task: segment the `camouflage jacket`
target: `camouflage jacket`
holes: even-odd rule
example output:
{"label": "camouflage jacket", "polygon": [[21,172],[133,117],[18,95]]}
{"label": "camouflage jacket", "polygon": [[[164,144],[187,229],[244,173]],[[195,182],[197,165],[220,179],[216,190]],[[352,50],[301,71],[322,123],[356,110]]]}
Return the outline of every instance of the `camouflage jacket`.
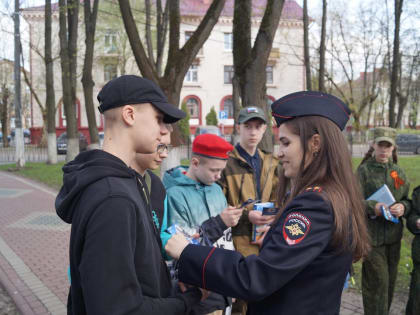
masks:
{"label": "camouflage jacket", "polygon": [[[396,164],[391,161],[387,163],[382,163],[376,162],[375,158],[371,158],[357,168],[357,174],[360,181],[363,194],[365,199],[367,199],[382,186],[386,184],[392,193],[397,203],[402,203],[405,208],[404,217],[409,214],[411,207],[411,203],[408,198],[409,187],[409,183],[403,170]],[[401,218],[398,224],[385,220],[382,216],[374,218],[375,214],[374,208],[377,202],[373,200],[369,201],[365,200],[365,205],[366,213],[368,217],[368,226],[373,246],[378,246],[396,243],[402,238],[403,224]],[[403,181],[400,186],[394,182],[396,176]]]}
{"label": "camouflage jacket", "polygon": [[[222,173],[221,178],[218,182],[222,188],[227,200],[228,204],[232,206],[238,206],[250,198],[257,199],[257,192],[254,172],[253,169],[238,152],[236,148],[231,153],[226,166]],[[261,202],[276,202],[277,198],[278,173],[280,168],[278,159],[271,154],[262,151],[258,149],[262,161],[261,170],[260,186],[261,192]],[[248,218],[248,210],[245,210],[239,221],[238,225],[232,228],[232,236],[247,235],[251,236],[252,226]]]}
{"label": "camouflage jacket", "polygon": [[415,236],[413,240],[412,247],[412,258],[415,263],[420,264],[420,229],[417,228],[416,223],[417,220],[420,219],[420,185],[413,190],[412,197],[412,208],[410,213],[407,219],[407,227]]}

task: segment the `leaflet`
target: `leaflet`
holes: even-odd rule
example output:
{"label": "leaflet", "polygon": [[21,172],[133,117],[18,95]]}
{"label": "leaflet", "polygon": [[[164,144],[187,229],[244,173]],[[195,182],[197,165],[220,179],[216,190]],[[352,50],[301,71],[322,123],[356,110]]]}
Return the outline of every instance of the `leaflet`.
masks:
{"label": "leaflet", "polygon": [[394,204],[396,200],[395,199],[390,190],[386,184],[382,185],[377,191],[370,196],[367,200],[374,200],[385,204],[389,207],[393,204]]}
{"label": "leaflet", "polygon": [[[274,203],[270,202],[267,202],[263,203],[255,203],[253,209],[254,210],[263,212],[262,213],[262,215],[276,215],[279,209],[274,207]],[[256,241],[260,239],[262,235],[263,234],[257,230],[261,227],[267,226],[265,225],[257,225],[253,224],[252,235],[252,241]]]}
{"label": "leaflet", "polygon": [[377,191],[370,196],[367,200],[372,200],[383,203],[387,205],[387,207],[381,206],[380,209],[384,218],[389,221],[390,221],[394,223],[398,223],[399,219],[393,216],[390,211],[389,207],[396,202],[396,201],[390,190],[386,184],[382,185]]}

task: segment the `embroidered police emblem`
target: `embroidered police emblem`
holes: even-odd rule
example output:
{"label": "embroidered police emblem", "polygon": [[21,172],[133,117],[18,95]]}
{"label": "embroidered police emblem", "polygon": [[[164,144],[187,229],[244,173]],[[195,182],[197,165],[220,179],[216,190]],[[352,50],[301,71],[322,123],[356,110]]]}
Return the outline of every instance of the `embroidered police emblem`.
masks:
{"label": "embroidered police emblem", "polygon": [[291,212],[286,218],[285,222],[283,226],[283,236],[285,240],[289,245],[293,245],[297,244],[303,240],[306,236],[310,229],[311,222],[307,217],[298,212]]}

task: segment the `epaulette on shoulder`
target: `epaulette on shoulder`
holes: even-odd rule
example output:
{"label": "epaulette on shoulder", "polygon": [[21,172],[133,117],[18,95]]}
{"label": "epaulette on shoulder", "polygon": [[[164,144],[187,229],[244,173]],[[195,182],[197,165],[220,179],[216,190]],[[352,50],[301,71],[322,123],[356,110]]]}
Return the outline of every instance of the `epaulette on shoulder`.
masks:
{"label": "epaulette on shoulder", "polygon": [[307,187],[305,190],[305,192],[314,192],[321,193],[322,191],[322,187],[318,186],[310,186],[312,187]]}

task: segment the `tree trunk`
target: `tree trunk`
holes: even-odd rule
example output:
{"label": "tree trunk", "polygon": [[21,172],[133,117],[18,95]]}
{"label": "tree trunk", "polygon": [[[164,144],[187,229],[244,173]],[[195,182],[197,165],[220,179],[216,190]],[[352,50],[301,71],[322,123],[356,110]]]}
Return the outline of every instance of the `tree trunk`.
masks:
{"label": "tree trunk", "polygon": [[47,141],[48,153],[47,164],[57,164],[56,132],[56,128],[55,117],[56,112],[55,103],[54,78],[53,71],[52,44],[51,36],[52,30],[52,21],[51,4],[51,0],[46,0],[45,11],[45,54],[46,76],[46,120],[45,120],[47,128]]}
{"label": "tree trunk", "polygon": [[[252,0],[235,1],[233,25],[233,54],[235,73],[239,81],[242,106],[257,106],[263,109],[268,119],[269,116],[266,95],[266,68],[269,56],[276,31],[278,27],[283,6],[285,0],[268,0],[264,15],[261,22],[253,48],[251,45],[251,22]],[[273,152],[272,131],[268,127],[259,146],[259,147],[267,152]]]}
{"label": "tree trunk", "polygon": [[396,127],[395,120],[395,109],[397,94],[398,79],[399,67],[400,67],[399,60],[400,60],[399,55],[399,51],[400,21],[402,10],[403,4],[403,0],[394,0],[395,8],[395,20],[394,37],[393,54],[392,69],[390,87],[389,115],[389,127]]}
{"label": "tree trunk", "polygon": [[[59,30],[60,46],[60,53],[62,73],[63,101],[66,119],[67,145],[66,162],[73,160],[79,152],[79,139],[77,127],[75,93],[75,75],[76,68],[75,59],[77,53],[75,44],[77,40],[78,0],[68,0],[68,6],[65,0],[59,0],[59,22],[60,26]],[[67,32],[66,15],[67,10],[69,25],[69,29]]]}
{"label": "tree trunk", "polygon": [[85,104],[91,142],[89,147],[92,149],[99,148],[99,139],[93,99],[93,92],[94,82],[92,76],[92,71],[94,51],[95,38],[96,24],[99,0],[94,0],[92,12],[91,10],[91,5],[90,1],[86,1],[84,5],[84,9],[85,29],[86,37],[85,41],[86,45],[85,56],[83,69],[82,82],[84,93]]}
{"label": "tree trunk", "polygon": [[16,162],[16,166],[19,170],[25,166],[24,144],[22,124],[21,83],[21,57],[22,53],[21,49],[20,30],[20,15],[19,0],[15,0],[14,25],[14,34],[15,38],[14,43],[14,87],[15,91],[14,95],[15,113],[15,134]]}
{"label": "tree trunk", "polygon": [[325,89],[325,55],[326,47],[325,43],[326,33],[327,9],[327,0],[323,0],[323,8],[322,19],[321,34],[321,38],[319,52],[320,56],[319,75],[319,91],[323,92],[327,91]]}
{"label": "tree trunk", "polygon": [[7,136],[8,136],[8,119],[9,121],[8,112],[8,99],[10,95],[10,93],[8,89],[5,84],[3,84],[1,93],[2,95],[2,106],[1,108],[2,112],[1,119],[2,127],[3,147],[9,147],[9,144]]}
{"label": "tree trunk", "polygon": [[303,7],[303,11],[304,33],[304,59],[306,74],[306,90],[312,90],[311,73],[310,62],[309,41],[309,24],[308,15],[307,0],[304,0]]}
{"label": "tree trunk", "polygon": [[[147,55],[139,35],[136,24],[134,20],[129,1],[119,0],[120,9],[124,24],[136,62],[141,73],[145,77],[153,81],[160,86],[172,104],[179,107],[179,99],[184,77],[197,54],[209,36],[213,28],[217,22],[226,0],[214,0],[211,4],[204,17],[186,45],[181,48],[179,47],[180,25],[179,0],[166,1],[169,14],[169,49],[164,74],[161,78],[159,69],[160,61],[158,54],[156,64],[151,62]],[[177,145],[181,142],[179,137],[180,133],[175,124],[174,131],[171,135],[171,140],[173,145]],[[163,45],[164,34],[158,34],[157,38],[161,40],[160,44]],[[163,26],[160,30],[165,30]]]}

